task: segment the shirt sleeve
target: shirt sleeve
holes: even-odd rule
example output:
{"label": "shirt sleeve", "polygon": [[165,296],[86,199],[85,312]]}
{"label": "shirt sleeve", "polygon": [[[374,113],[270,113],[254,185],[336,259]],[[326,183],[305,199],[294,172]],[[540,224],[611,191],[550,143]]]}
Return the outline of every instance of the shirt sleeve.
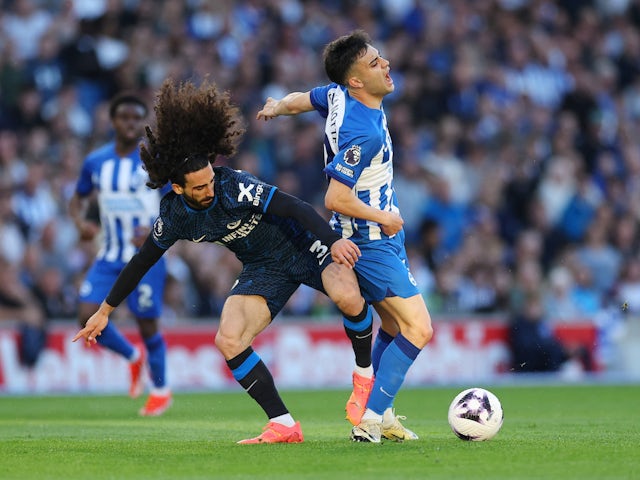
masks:
{"label": "shirt sleeve", "polygon": [[328,92],[331,88],[337,86],[334,84],[327,85],[314,88],[310,91],[310,98],[312,105],[316,111],[318,111],[322,117],[326,118],[328,114],[328,109],[329,105],[327,96]]}
{"label": "shirt sleeve", "polygon": [[154,243],[160,248],[166,250],[172,246],[180,237],[176,234],[176,230],[180,228],[174,224],[174,215],[171,214],[171,202],[176,201],[175,194],[171,193],[171,192],[161,199],[160,206],[160,212],[153,225],[151,236]]}
{"label": "shirt sleeve", "polygon": [[324,169],[326,175],[352,188],[354,187],[364,168],[370,165],[372,159],[377,152],[374,151],[378,144],[370,137],[362,135],[352,137],[343,143],[339,152],[335,155],[333,159]]}
{"label": "shirt sleeve", "polygon": [[296,220],[308,231],[312,233],[325,245],[329,247],[336,241],[342,237],[332,229],[329,224],[311,205],[296,197],[277,190],[273,196],[272,200],[268,206],[267,213],[283,217],[290,217]]}
{"label": "shirt sleeve", "polygon": [[79,197],[84,197],[90,194],[93,189],[92,174],[92,163],[88,157],[84,160],[81,170],[76,186],[76,192]]}

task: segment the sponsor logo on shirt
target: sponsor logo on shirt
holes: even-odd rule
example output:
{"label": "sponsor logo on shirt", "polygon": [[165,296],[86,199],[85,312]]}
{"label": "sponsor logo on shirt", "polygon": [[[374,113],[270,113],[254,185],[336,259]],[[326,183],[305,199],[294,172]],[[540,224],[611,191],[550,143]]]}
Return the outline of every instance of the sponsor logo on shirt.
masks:
{"label": "sponsor logo on shirt", "polygon": [[221,238],[221,242],[225,244],[229,243],[237,239],[247,237],[259,223],[262,217],[262,214],[253,214],[249,220],[233,231]]}
{"label": "sponsor logo on shirt", "polygon": [[[264,191],[264,187],[261,183],[256,186],[255,184],[250,184],[247,186],[243,185],[245,184],[241,182],[239,184],[240,191],[237,199],[239,203],[240,202],[245,201],[251,202],[254,206],[258,206],[260,202],[260,198]],[[251,193],[255,186],[255,194]]]}
{"label": "sponsor logo on shirt", "polygon": [[337,164],[336,168],[335,168],[337,172],[341,173],[348,177],[353,178],[354,176],[354,171],[351,169],[341,164]]}

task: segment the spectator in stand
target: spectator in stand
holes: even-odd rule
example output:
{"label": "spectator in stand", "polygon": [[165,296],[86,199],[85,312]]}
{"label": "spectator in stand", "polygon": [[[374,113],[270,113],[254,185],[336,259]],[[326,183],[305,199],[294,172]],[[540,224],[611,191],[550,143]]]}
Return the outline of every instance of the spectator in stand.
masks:
{"label": "spectator in stand", "polygon": [[20,223],[16,217],[12,207],[12,200],[13,190],[6,180],[0,180],[0,211],[0,238],[2,238],[2,242],[0,242],[0,257],[15,266],[19,266],[23,261],[27,244]]}
{"label": "spectator in stand", "polygon": [[45,314],[38,301],[21,281],[18,268],[0,256],[0,322],[16,322],[19,335],[19,350],[20,360],[23,365],[30,368],[35,366],[39,356],[46,344],[46,329]]}
{"label": "spectator in stand", "polygon": [[517,311],[511,318],[509,333],[509,341],[512,351],[512,368],[516,373],[527,372],[557,372],[569,358],[569,354],[561,343],[554,335],[545,313],[540,295],[534,292],[526,296],[521,310]]}
{"label": "spectator in stand", "polygon": [[28,242],[38,242],[46,225],[54,220],[59,213],[58,205],[51,189],[49,178],[49,165],[40,161],[35,161],[28,166],[28,173],[24,183],[13,195],[13,209],[23,228],[24,234]]}
{"label": "spectator in stand", "polygon": [[640,246],[640,223],[637,217],[633,213],[629,212],[622,216],[614,219],[613,231],[611,234],[611,241],[612,245],[620,254],[624,258],[630,258],[638,253]]}
{"label": "spectator in stand", "polygon": [[610,208],[604,205],[598,209],[596,217],[588,229],[585,243],[579,246],[576,250],[576,257],[578,261],[588,268],[594,280],[594,286],[601,295],[606,295],[611,293],[622,268],[622,258],[620,252],[615,249],[609,241],[609,233],[613,224]]}
{"label": "spectator in stand", "polygon": [[25,79],[25,83],[33,85],[35,89],[39,92],[43,102],[47,102],[56,96],[66,81],[66,71],[60,56],[61,41],[57,32],[50,30],[42,36],[39,42],[38,54],[26,63],[24,71]]}
{"label": "spectator in stand", "polygon": [[616,302],[623,310],[635,315],[640,314],[640,259],[637,255],[628,259],[623,268],[618,282],[616,286],[615,296]]}
{"label": "spectator in stand", "polygon": [[577,320],[581,319],[581,312],[573,297],[574,279],[572,273],[567,267],[560,266],[552,269],[549,275],[549,283],[544,295],[544,310],[547,316],[552,317],[558,321]]}
{"label": "spectator in stand", "polygon": [[21,60],[28,60],[36,57],[38,50],[38,44],[42,36],[46,34],[47,30],[52,26],[53,20],[51,13],[40,7],[35,0],[16,0],[10,3],[10,8],[2,20],[2,27],[15,51],[17,58]]}
{"label": "spectator in stand", "polygon": [[0,178],[8,183],[12,187],[19,187],[25,182],[28,175],[28,168],[24,160],[20,155],[20,140],[17,134],[14,130],[0,130]]}

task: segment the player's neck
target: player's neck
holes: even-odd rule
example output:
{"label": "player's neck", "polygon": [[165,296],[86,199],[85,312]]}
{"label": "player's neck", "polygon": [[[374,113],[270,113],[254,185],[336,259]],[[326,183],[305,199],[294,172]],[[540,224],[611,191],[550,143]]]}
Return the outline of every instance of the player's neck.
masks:
{"label": "player's neck", "polygon": [[116,153],[120,156],[124,156],[133,152],[138,148],[139,144],[137,140],[134,142],[124,142],[116,139],[115,146]]}
{"label": "player's neck", "polygon": [[382,104],[382,97],[374,96],[368,93],[363,89],[353,89],[349,88],[349,93],[351,97],[355,99],[369,108],[379,110]]}

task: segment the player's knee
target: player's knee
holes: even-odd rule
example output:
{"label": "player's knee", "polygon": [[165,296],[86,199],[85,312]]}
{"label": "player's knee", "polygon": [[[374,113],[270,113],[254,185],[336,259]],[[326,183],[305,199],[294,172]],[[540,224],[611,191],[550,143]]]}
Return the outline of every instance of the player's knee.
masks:
{"label": "player's knee", "polygon": [[346,316],[353,317],[358,316],[362,312],[363,308],[364,301],[361,296],[359,291],[350,294],[342,295],[338,298],[333,300],[338,308],[342,314]]}
{"label": "player's knee", "polygon": [[225,353],[228,349],[231,343],[227,337],[220,331],[215,335],[214,342],[214,343],[217,349],[224,355]]}
{"label": "player's knee", "polygon": [[404,329],[403,334],[408,339],[416,346],[421,349],[425,347],[433,337],[433,329],[429,321],[428,323],[422,323],[418,325],[412,325],[409,329]]}
{"label": "player's knee", "polygon": [[431,324],[429,323],[423,327],[421,336],[422,336],[425,345],[430,342],[433,336],[433,328]]}
{"label": "player's knee", "polygon": [[136,318],[141,336],[144,339],[150,338],[157,334],[159,330],[158,323],[156,319],[148,319]]}
{"label": "player's knee", "polygon": [[333,294],[332,299],[338,308],[344,315],[351,316],[356,316],[360,314],[363,308],[364,300],[358,287],[356,282],[355,286],[347,282],[342,284],[340,288]]}
{"label": "player's knee", "polygon": [[242,343],[239,337],[230,336],[221,331],[216,334],[214,341],[216,347],[222,354],[226,359],[231,358],[237,355],[243,351]]}
{"label": "player's knee", "polygon": [[350,317],[354,317],[358,316],[362,312],[364,303],[363,299],[359,296],[351,297],[338,304],[337,304],[339,309],[342,314]]}

